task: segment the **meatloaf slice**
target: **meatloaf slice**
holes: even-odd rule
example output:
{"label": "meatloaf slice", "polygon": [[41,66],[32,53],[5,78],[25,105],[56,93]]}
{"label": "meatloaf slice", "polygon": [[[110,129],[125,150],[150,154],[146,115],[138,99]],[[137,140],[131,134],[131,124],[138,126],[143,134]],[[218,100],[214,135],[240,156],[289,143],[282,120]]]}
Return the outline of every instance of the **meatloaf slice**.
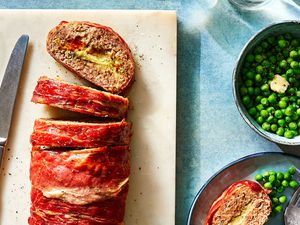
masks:
{"label": "meatloaf slice", "polygon": [[127,145],[130,143],[131,131],[132,126],[130,122],[125,122],[124,120],[120,122],[104,123],[94,123],[78,122],[57,120],[47,119],[35,119],[34,130],[31,136],[31,144],[34,146],[55,147],[66,148],[70,147],[81,148],[120,145]]}
{"label": "meatloaf slice", "polygon": [[74,72],[79,76],[86,79],[92,83],[112,93],[122,93],[126,89],[127,89],[134,79],[134,61],[130,49],[123,39],[114,31],[110,28],[102,25],[89,22],[67,22],[63,21],[49,32],[46,45],[47,50],[52,57],[68,69]]}
{"label": "meatloaf slice", "polygon": [[125,118],[127,113],[128,107],[128,99],[120,96],[101,91],[87,87],[68,83],[52,79],[50,79],[44,76],[39,79],[32,96],[32,102],[36,103],[45,104],[56,107],[85,114],[88,114],[100,117],[113,118]]}
{"label": "meatloaf slice", "polygon": [[262,225],[266,223],[271,212],[272,208],[272,204],[270,199],[268,195],[265,191],[260,185],[252,181],[246,180],[239,182],[235,183],[225,190],[223,193],[212,205],[206,220],[206,225]]}
{"label": "meatloaf slice", "polygon": [[72,204],[83,205],[98,201],[116,197],[127,186],[130,172],[129,151],[129,146],[115,146],[113,147],[102,147],[89,149],[73,150],[41,150],[41,148],[33,148],[31,154],[30,177],[32,186],[42,191],[45,196],[51,198],[56,198],[61,199]]}
{"label": "meatloaf slice", "polygon": [[124,220],[125,206],[128,190],[130,170],[130,153],[129,146],[115,146],[113,147],[102,147],[89,149],[73,150],[47,150],[37,147],[33,147],[31,154],[30,177],[32,186],[31,197],[32,204],[30,217],[28,221],[30,225],[61,225],[65,224],[74,225],[122,225]]}

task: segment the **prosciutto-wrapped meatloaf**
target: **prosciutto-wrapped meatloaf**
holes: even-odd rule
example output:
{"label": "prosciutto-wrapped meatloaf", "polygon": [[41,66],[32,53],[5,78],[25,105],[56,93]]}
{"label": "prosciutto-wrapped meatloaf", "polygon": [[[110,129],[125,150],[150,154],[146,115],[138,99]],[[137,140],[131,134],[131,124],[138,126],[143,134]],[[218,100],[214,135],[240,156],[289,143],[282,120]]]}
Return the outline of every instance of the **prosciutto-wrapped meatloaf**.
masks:
{"label": "prosciutto-wrapped meatloaf", "polygon": [[49,32],[47,39],[47,50],[52,57],[68,69],[74,72],[79,76],[85,79],[107,91],[113,93],[122,93],[127,89],[134,79],[134,61],[130,49],[123,39],[114,31],[110,28],[102,25],[89,22],[67,22],[63,21]]}
{"label": "prosciutto-wrapped meatloaf", "polygon": [[104,146],[123,145],[127,145],[130,143],[131,131],[131,123],[123,121],[119,122],[103,123],[94,123],[78,122],[57,120],[47,119],[36,119],[34,126],[34,130],[31,136],[31,144],[34,146],[57,147],[63,148],[67,148],[71,147],[76,148],[80,148],[97,147]]}
{"label": "prosciutto-wrapped meatloaf", "polygon": [[119,225],[123,224],[125,208],[125,203],[128,190],[128,184],[130,171],[129,152],[129,148],[126,144],[125,146],[105,147],[77,150],[44,150],[38,147],[32,147],[30,174],[30,179],[32,184],[31,199],[32,202],[31,213],[29,220],[29,225]]}
{"label": "prosciutto-wrapped meatloaf", "polygon": [[106,92],[101,91],[87,87],[68,83],[65,82],[47,78],[48,77],[44,76],[39,79],[32,96],[32,102],[36,103],[45,104],[56,107],[68,110],[85,114],[88,114],[100,117],[121,119],[126,117],[128,108],[128,99],[117,95]]}
{"label": "prosciutto-wrapped meatloaf", "polygon": [[260,185],[253,181],[245,180],[233,184],[224,191],[219,198],[215,200],[211,207],[208,215],[206,221],[205,225],[262,225],[266,223],[271,212],[272,208],[272,204],[270,199],[268,195],[264,189]]}

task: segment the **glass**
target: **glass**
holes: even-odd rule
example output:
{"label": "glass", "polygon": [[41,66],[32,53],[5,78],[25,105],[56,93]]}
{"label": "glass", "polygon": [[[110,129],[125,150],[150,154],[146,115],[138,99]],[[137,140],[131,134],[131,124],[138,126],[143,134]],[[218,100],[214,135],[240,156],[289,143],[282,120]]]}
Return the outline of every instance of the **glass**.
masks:
{"label": "glass", "polygon": [[273,0],[228,0],[229,2],[238,7],[242,9],[252,10],[260,8],[271,2]]}

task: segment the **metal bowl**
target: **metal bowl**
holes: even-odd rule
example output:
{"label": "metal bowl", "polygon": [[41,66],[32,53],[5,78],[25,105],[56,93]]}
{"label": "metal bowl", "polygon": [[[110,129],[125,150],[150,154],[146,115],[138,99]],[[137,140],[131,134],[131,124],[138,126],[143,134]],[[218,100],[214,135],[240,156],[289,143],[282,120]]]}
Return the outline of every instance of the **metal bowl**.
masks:
{"label": "metal bowl", "polygon": [[290,33],[296,37],[300,37],[300,21],[286,21],[279,23],[273,24],[261,30],[250,39],[244,47],[241,52],[239,56],[237,61],[236,66],[233,72],[233,91],[234,99],[240,114],[250,127],[259,134],[265,138],[271,141],[279,144],[288,145],[300,145],[300,135],[295,137],[291,139],[286,138],[264,130],[261,127],[248,113],[245,107],[243,106],[240,94],[239,93],[241,81],[241,71],[246,55],[258,44],[267,37],[286,33]]}

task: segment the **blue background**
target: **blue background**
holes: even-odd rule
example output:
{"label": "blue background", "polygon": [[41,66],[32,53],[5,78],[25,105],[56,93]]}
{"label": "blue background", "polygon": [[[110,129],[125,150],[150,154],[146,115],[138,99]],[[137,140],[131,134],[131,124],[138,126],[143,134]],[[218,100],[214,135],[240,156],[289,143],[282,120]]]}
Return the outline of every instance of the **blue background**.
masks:
{"label": "blue background", "polygon": [[176,225],[181,225],[185,224],[189,208],[197,192],[210,176],[230,162],[246,155],[257,152],[266,151],[281,151],[278,146],[265,140],[249,128],[239,115],[233,100],[231,79],[234,65],[240,51],[249,38],[259,30],[269,24],[289,19],[300,19],[300,8],[295,2],[300,0],[275,0],[269,5],[259,10],[251,11],[245,11],[235,8],[225,0],[172,0],[167,1],[159,0],[124,0],[120,1],[106,0],[63,0],[59,1],[51,0],[44,1],[40,0],[0,0],[0,8],[75,9],[168,9],[177,10],[178,18],[178,60],[177,113],[177,152]]}

